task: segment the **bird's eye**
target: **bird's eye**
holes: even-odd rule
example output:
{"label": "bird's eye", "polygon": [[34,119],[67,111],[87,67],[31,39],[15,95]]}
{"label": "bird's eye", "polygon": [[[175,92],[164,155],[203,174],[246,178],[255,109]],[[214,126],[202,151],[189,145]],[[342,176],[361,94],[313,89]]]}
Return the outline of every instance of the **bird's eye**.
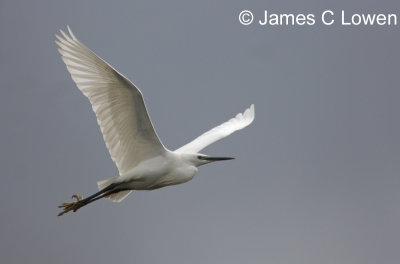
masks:
{"label": "bird's eye", "polygon": [[202,160],[202,156],[198,156],[197,158],[201,160]]}

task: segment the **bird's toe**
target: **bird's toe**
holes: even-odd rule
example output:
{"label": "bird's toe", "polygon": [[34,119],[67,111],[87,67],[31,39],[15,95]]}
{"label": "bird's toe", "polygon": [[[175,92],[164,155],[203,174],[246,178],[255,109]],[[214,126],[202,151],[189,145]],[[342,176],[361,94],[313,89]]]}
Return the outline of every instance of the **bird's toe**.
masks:
{"label": "bird's toe", "polygon": [[71,196],[73,197],[71,198],[75,198],[77,201],[77,202],[83,199],[83,196],[76,194],[75,194]]}

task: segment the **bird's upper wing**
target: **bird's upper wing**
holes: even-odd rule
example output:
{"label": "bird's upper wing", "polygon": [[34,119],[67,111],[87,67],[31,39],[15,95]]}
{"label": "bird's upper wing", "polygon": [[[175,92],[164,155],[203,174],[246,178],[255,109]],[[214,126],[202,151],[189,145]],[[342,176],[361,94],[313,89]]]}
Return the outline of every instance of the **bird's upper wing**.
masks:
{"label": "bird's upper wing", "polygon": [[101,130],[103,137],[112,159],[115,162],[120,174],[123,174],[135,166],[141,161],[163,153],[165,149],[155,131],[148,115],[142,95],[139,89],[125,77],[114,69],[78,40],[68,26],[69,35],[61,31],[62,37],[56,35],[57,39],[56,42],[59,47],[59,51],[66,66],[76,84],[83,94],[89,99]]}
{"label": "bird's upper wing", "polygon": [[252,104],[249,108],[245,110],[243,114],[241,113],[237,114],[235,117],[208,131],[195,139],[189,143],[176,150],[176,152],[187,153],[197,153],[204,148],[213,143],[219,140],[228,136],[234,132],[238,130],[242,129],[250,124],[254,119],[254,105]]}

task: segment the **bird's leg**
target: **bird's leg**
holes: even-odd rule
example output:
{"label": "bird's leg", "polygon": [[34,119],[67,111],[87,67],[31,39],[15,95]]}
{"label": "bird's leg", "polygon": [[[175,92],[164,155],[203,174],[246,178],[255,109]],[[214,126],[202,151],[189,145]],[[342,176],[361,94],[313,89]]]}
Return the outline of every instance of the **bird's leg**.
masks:
{"label": "bird's leg", "polygon": [[110,190],[114,189],[115,187],[119,185],[119,183],[113,183],[103,189],[88,197],[80,201],[83,203],[92,199],[104,193],[109,191]]}
{"label": "bird's leg", "polygon": [[78,202],[80,205],[78,209],[88,204],[105,197],[110,195],[116,193],[123,191],[129,190],[131,189],[113,189],[115,190],[111,190],[90,200],[86,200],[86,199],[79,201]]}
{"label": "bird's leg", "polygon": [[75,212],[80,208],[86,205],[99,199],[114,193],[125,190],[126,189],[121,189],[115,188],[120,184],[118,183],[114,183],[88,197],[84,199],[83,200],[83,196],[82,196],[75,194],[71,197],[76,199],[78,201],[72,202],[67,202],[62,204],[57,208],[63,208],[62,212],[57,215],[60,216],[72,210],[74,212]]}

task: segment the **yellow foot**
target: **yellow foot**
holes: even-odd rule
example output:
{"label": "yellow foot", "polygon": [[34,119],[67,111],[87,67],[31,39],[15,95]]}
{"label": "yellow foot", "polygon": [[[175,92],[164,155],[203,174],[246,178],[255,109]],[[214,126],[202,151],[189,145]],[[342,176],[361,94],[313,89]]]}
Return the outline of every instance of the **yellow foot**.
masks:
{"label": "yellow foot", "polygon": [[72,210],[74,212],[76,212],[81,206],[79,203],[83,198],[84,197],[77,194],[75,194],[71,197],[74,198],[78,201],[74,202],[67,202],[62,204],[57,208],[63,208],[63,211],[58,214],[58,216],[60,216]]}

